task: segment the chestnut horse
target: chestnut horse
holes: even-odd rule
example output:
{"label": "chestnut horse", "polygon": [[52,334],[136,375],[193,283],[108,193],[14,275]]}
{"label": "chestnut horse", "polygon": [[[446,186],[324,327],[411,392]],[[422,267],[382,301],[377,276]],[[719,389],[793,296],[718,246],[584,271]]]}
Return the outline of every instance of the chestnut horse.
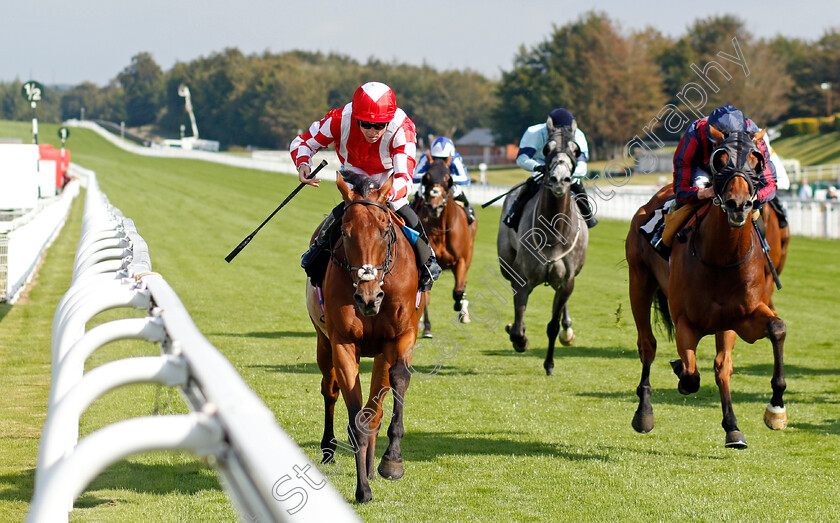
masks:
{"label": "chestnut horse", "polygon": [[[765,424],[772,429],[785,429],[787,419],[783,399],[784,390],[783,349],[786,327],[773,308],[771,300],[772,284],[758,235],[751,219],[756,198],[756,181],[765,161],[754,144],[763,136],[764,131],[751,135],[735,131],[726,136],[710,127],[715,146],[710,162],[713,174],[714,200],[705,204],[708,214],[672,245],[671,263],[662,259],[639,232],[639,228],[666,199],[673,196],[672,184],[665,187],[634,215],[626,243],[626,256],[629,267],[630,300],[638,334],[637,342],[642,366],[641,378],[637,391],[640,401],[631,425],[637,432],[648,433],[654,426],[649,377],[656,350],[656,341],[651,328],[651,308],[654,298],[670,335],[674,329],[679,359],[672,362],[673,371],[679,376],[678,390],[684,395],[699,391],[700,378],[695,361],[695,351],[700,338],[714,333],[717,352],[714,363],[715,377],[720,392],[726,447],[743,448],[747,446],[744,436],[738,428],[730,393],[730,377],[733,371],[732,352],[736,335],[751,344],[760,338],[769,337],[773,348],[774,367],[771,385],[773,393],[764,415]],[[775,262],[783,265],[786,245],[773,212],[767,212],[772,244],[777,245]]]}
{"label": "chestnut horse", "polygon": [[[390,390],[394,396],[394,407],[388,431],[389,444],[378,468],[380,475],[389,479],[400,479],[404,473],[400,444],[403,434],[403,401],[411,378],[408,359],[416,339],[419,316],[418,272],[412,247],[400,229],[401,221],[385,204],[394,179],[390,178],[379,188],[374,188],[369,179],[347,171],[340,171],[336,182],[344,202],[345,210],[341,224],[341,238],[332,249],[332,257],[323,279],[323,287],[315,289],[307,277],[307,307],[317,334],[317,361],[323,377],[321,391],[325,401],[325,426],[321,444],[325,463],[335,459],[336,443],[333,424],[334,407],[340,390],[346,404],[349,417],[349,438],[354,445],[357,476],[356,501],[365,502],[372,500],[369,480],[373,479],[376,441],[382,418],[384,397]],[[369,400],[363,408],[359,369],[361,356],[374,358]],[[319,302],[318,295],[322,296],[323,310]]]}
{"label": "chestnut horse", "polygon": [[[424,175],[422,183],[425,188],[418,213],[438,262],[442,269],[452,271],[455,278],[455,285],[453,291],[454,311],[459,312],[459,322],[469,323],[468,301],[464,299],[467,273],[471,264],[477,227],[477,222],[468,223],[466,210],[453,200],[452,192],[453,182],[449,169],[442,160],[432,162]],[[431,324],[428,318],[428,298],[423,316],[424,326],[422,337],[431,337]]]}
{"label": "chestnut horse", "polygon": [[[547,325],[548,347],[544,367],[547,375],[552,375],[554,366],[553,354],[558,333],[563,346],[571,345],[575,338],[567,302],[574,288],[575,278],[584,265],[589,231],[575,203],[570,188],[579,147],[573,140],[574,128],[555,128],[550,117],[547,122],[549,139],[545,147],[547,173],[543,175],[538,195],[526,203],[518,231],[500,222],[497,240],[497,247],[502,273],[510,282],[514,292],[514,322],[506,327],[514,349],[524,353],[529,343],[525,332],[524,315],[531,290],[543,283],[552,286],[555,291],[551,318]],[[515,190],[506,197],[501,215],[505,216],[519,193]]]}

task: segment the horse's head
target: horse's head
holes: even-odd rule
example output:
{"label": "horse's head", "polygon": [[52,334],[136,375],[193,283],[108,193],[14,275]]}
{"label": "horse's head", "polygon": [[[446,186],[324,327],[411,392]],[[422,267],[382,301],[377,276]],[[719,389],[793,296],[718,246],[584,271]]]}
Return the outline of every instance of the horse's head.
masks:
{"label": "horse's head", "polygon": [[442,215],[450,196],[449,190],[452,186],[453,182],[449,168],[442,160],[437,160],[430,164],[428,169],[423,178],[423,184],[425,188],[423,195],[424,204],[429,210],[430,215],[439,219]]}
{"label": "horse's head", "polygon": [[576,167],[577,157],[580,153],[580,148],[574,140],[574,135],[577,124],[573,121],[571,126],[555,127],[550,116],[547,121],[548,140],[544,148],[543,153],[545,158],[546,172],[542,183],[558,198],[563,196],[567,193],[572,182],[572,175]]}
{"label": "horse's head", "polygon": [[758,181],[765,165],[765,159],[756,144],[764,137],[764,129],[751,135],[743,131],[733,131],[725,134],[711,126],[710,133],[715,143],[715,148],[711,154],[710,165],[713,177],[712,182],[716,198],[727,215],[729,225],[735,229],[746,224],[755,204]]}
{"label": "horse's head", "polygon": [[354,299],[359,310],[364,316],[372,316],[378,313],[385,294],[382,287],[385,276],[393,267],[396,238],[386,201],[393,182],[392,176],[378,190],[366,176],[346,171],[340,171],[336,181],[344,201],[345,211],[342,221],[341,230],[346,261],[342,266],[349,272],[355,288]]}

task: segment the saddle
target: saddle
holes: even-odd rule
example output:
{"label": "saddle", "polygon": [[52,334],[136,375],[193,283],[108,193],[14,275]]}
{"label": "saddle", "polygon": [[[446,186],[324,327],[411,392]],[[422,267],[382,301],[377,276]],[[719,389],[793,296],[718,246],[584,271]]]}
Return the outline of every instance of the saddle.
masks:
{"label": "saddle", "polygon": [[670,256],[671,247],[675,238],[684,243],[687,239],[687,235],[708,213],[711,206],[711,200],[686,204],[677,208],[675,196],[666,200],[660,208],[656,209],[649,220],[640,227],[640,232],[648,240],[659,255],[667,261]]}

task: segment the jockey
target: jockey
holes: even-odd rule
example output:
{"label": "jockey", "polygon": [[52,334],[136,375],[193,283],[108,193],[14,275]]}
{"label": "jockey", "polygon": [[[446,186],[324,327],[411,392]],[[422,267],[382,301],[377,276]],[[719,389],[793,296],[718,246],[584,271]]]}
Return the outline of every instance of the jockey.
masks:
{"label": "jockey", "polygon": [[[714,197],[714,190],[711,186],[710,169],[709,163],[711,154],[715,145],[708,128],[712,127],[726,134],[735,131],[744,131],[751,134],[761,131],[755,123],[744,117],[743,113],[732,105],[726,105],[714,109],[709,117],[697,120],[690,124],[681,140],[674,156],[674,189],[678,204],[683,205]],[[760,204],[775,198],[776,184],[776,172],[773,162],[766,160],[764,171],[759,176],[757,196]],[[770,156],[766,143],[762,138],[757,145],[759,150],[765,159],[769,160]]]}
{"label": "jockey", "polygon": [[[673,186],[676,197],[676,204],[666,213],[664,230],[657,231],[651,239],[651,244],[666,259],[669,255],[674,235],[696,206],[703,201],[715,196],[711,178],[710,156],[715,146],[710,130],[711,126],[725,134],[735,131],[743,131],[752,134],[760,131],[757,125],[745,117],[740,110],[731,105],[725,105],[714,109],[708,117],[696,120],[689,125],[676,150],[673,161],[674,167],[674,177]],[[759,205],[776,199],[776,172],[774,164],[770,159],[769,149],[763,138],[757,145],[758,150],[767,160],[758,180],[756,197]],[[780,224],[787,225],[783,208],[776,201],[776,205],[770,204],[778,213]]]}
{"label": "jockey", "polygon": [[[460,154],[456,152],[453,141],[446,137],[439,137],[433,143],[430,150],[421,155],[414,173],[413,183],[421,184],[423,176],[426,172],[430,164],[429,157],[431,157],[431,161],[443,161],[449,168],[451,178],[454,183],[451,189],[454,200],[459,201],[467,213],[468,223],[472,223],[475,219],[475,212],[460,185],[470,185],[469,175]],[[419,202],[426,188],[419,184],[414,200]]]}
{"label": "jockey", "polygon": [[[516,161],[520,167],[531,173],[530,178],[526,181],[526,185],[519,193],[504,219],[503,223],[512,228],[517,229],[522,210],[527,202],[539,190],[538,177],[545,172],[545,159],[543,150],[549,139],[546,122],[528,127],[520,141],[520,147]],[[574,116],[567,110],[563,108],[556,108],[549,115],[555,127],[571,127],[575,129],[573,138],[579,147],[580,151],[576,161],[571,188],[575,195],[575,200],[582,215],[589,229],[598,224],[581,181],[587,173],[587,162],[589,158],[588,144],[584,133],[577,126]]]}
{"label": "jockey", "polygon": [[[308,178],[311,172],[311,157],[318,151],[333,143],[343,168],[367,175],[378,187],[393,175],[394,181],[388,196],[389,206],[405,221],[406,225],[420,234],[413,244],[418,267],[420,290],[429,290],[441,271],[418,216],[407,202],[412,183],[412,176],[415,165],[416,142],[415,125],[402,109],[397,107],[395,95],[391,88],[381,82],[369,82],[357,88],[351,102],[342,108],[329,111],[321,121],[313,122],[305,133],[296,137],[290,144],[290,153],[299,174],[299,182],[318,187],[321,180]],[[326,263],[317,263],[332,233],[344,212],[343,201],[328,215],[318,236],[307,252],[301,256],[301,265],[316,284],[322,276],[319,269],[325,267]]]}

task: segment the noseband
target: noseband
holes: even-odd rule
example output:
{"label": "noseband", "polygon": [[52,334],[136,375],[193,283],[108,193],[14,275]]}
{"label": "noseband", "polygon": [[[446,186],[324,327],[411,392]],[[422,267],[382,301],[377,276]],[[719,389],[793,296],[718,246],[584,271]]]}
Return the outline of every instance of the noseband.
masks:
{"label": "noseband", "polygon": [[349,272],[351,279],[358,278],[353,284],[354,287],[358,287],[359,283],[377,279],[378,274],[382,276],[378,278],[378,282],[381,286],[384,282],[384,277],[392,271],[396,263],[395,251],[394,246],[397,241],[394,228],[391,219],[389,208],[378,203],[364,200],[355,200],[345,204],[345,211],[351,206],[356,204],[376,207],[383,210],[386,214],[388,218],[388,228],[384,235],[387,240],[385,259],[382,265],[374,267],[372,264],[365,264],[360,267],[350,265],[347,259],[347,254],[345,250],[345,260],[338,259],[335,254],[335,250],[331,245],[330,254],[332,259],[335,264]]}

